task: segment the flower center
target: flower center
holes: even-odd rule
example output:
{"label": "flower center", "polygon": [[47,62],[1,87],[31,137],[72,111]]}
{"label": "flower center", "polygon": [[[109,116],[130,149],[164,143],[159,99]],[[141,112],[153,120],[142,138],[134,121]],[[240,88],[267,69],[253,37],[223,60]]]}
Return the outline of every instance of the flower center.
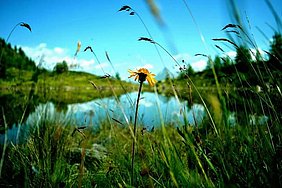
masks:
{"label": "flower center", "polygon": [[142,73],[138,73],[139,77],[139,82],[144,82],[146,79],[147,74]]}

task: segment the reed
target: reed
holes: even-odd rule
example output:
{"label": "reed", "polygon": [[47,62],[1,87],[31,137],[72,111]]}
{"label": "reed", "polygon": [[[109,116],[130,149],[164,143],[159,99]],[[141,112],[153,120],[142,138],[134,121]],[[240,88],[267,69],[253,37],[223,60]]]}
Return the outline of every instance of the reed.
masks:
{"label": "reed", "polygon": [[[138,119],[141,96],[146,80],[153,87],[157,95],[157,82],[154,77],[155,75],[145,68],[141,68],[137,70],[129,70],[129,78],[134,78],[139,84],[136,102],[128,97],[128,103],[137,105],[130,109],[134,115],[133,126],[119,101],[116,108],[121,110],[126,123],[108,113],[106,119],[100,121],[97,128],[88,126],[79,127],[63,115],[57,118],[45,109],[40,112],[36,121],[29,123],[29,135],[23,143],[15,144],[7,142],[7,124],[5,120],[5,112],[2,108],[5,130],[5,137],[0,164],[0,185],[19,187],[262,187],[281,187],[282,183],[282,141],[281,112],[279,104],[281,100],[280,81],[277,77],[274,87],[267,91],[268,80],[265,79],[265,72],[273,81],[278,74],[269,67],[267,59],[261,55],[256,56],[256,61],[262,61],[262,66],[258,65],[253,62],[248,62],[246,66],[259,85],[255,88],[250,80],[246,79],[237,65],[230,65],[235,71],[232,79],[239,83],[239,88],[225,87],[215,67],[215,63],[208,54],[197,54],[206,57],[211,63],[210,75],[214,81],[214,91],[200,89],[196,81],[203,78],[186,74],[185,78],[179,81],[171,79],[166,84],[170,86],[171,94],[179,101],[189,99],[189,103],[200,103],[204,107],[206,114],[201,122],[196,121],[196,112],[192,112],[195,125],[190,125],[185,113],[181,113],[177,122],[173,124],[165,122],[162,116],[162,110],[158,98],[156,104],[161,121],[160,125],[148,130]],[[228,23],[222,29],[229,37],[221,37],[212,39],[221,53],[225,51],[221,44],[227,45],[233,49],[243,52],[242,43],[247,43],[252,46],[246,49],[249,53],[253,47],[259,50],[250,32],[237,19],[237,23]],[[148,28],[138,13],[127,5],[122,7],[119,11],[126,11],[132,16],[137,15],[144,26],[150,38],[142,37],[138,40],[147,42],[155,46],[159,55],[159,48],[169,55],[180,70],[185,70],[182,66],[166,48],[152,38]],[[118,96],[113,88],[117,82],[110,80],[109,75],[101,68],[104,75],[101,79],[106,79],[112,93],[118,102]],[[89,80],[89,82],[98,93],[98,97],[102,97],[99,83]],[[186,1],[182,0],[185,7],[198,29],[197,23]],[[90,51],[100,65],[100,62],[92,48],[88,46],[84,51]],[[269,1],[267,2],[276,19],[280,19],[275,12]],[[106,58],[114,68],[107,51]],[[239,19],[238,14],[233,6],[235,18]],[[155,6],[154,1],[149,1],[151,8]],[[110,110],[107,106],[103,105],[106,111]],[[199,29],[198,34],[203,37]],[[96,115],[92,113],[89,118]],[[29,92],[30,97],[34,92]],[[265,121],[261,117],[267,117]]]}

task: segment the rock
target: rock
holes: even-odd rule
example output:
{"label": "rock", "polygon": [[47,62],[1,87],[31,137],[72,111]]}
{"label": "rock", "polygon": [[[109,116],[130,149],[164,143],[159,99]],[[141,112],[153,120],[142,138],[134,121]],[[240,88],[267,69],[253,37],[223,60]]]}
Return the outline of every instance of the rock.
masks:
{"label": "rock", "polygon": [[[107,155],[107,151],[105,147],[101,145],[94,143],[91,149],[85,149],[85,153],[84,164],[85,166],[88,170],[93,169],[97,169],[101,164],[103,160],[104,159],[105,159]],[[82,148],[78,147],[80,148],[74,148],[69,151],[69,155],[70,163],[73,164],[77,163],[81,163],[82,152]]]}

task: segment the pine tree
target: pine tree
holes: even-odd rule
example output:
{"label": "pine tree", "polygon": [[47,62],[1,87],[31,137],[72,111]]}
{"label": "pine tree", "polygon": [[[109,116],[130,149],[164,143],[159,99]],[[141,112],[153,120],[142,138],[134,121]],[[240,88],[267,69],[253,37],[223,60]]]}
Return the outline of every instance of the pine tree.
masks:
{"label": "pine tree", "polygon": [[271,64],[281,66],[282,62],[282,35],[279,33],[275,33],[274,37],[273,35],[273,40],[270,45],[270,50],[269,59],[270,63],[273,63]]}

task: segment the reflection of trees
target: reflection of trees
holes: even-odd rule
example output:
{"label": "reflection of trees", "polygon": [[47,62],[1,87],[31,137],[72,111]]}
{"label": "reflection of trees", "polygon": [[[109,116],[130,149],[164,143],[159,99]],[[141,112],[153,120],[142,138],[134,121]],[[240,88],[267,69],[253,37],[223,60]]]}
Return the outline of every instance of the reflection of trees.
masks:
{"label": "reflection of trees", "polygon": [[274,92],[275,93],[269,93],[263,92],[259,93],[249,90],[236,90],[238,91],[231,92],[227,95],[225,97],[226,101],[227,109],[236,113],[236,119],[238,124],[243,125],[249,125],[250,123],[250,115],[263,116],[265,115],[271,119],[276,119],[278,114],[282,113],[281,112],[280,104],[281,102],[281,97],[277,96],[278,94]]}
{"label": "reflection of trees", "polygon": [[[279,97],[277,93],[259,93],[246,89],[244,90],[227,91],[223,96],[226,104],[227,110],[227,116],[231,112],[235,112],[236,122],[241,125],[250,125],[250,120],[249,115],[256,114],[254,115],[260,116],[267,115],[270,119],[273,115],[273,119],[275,119],[276,115],[281,113],[281,108],[279,106],[281,103],[281,97]],[[187,104],[189,110],[193,104],[202,104],[202,101],[197,93],[193,92],[191,96],[188,92],[183,92],[178,96],[181,101],[188,101]],[[212,92],[211,90],[199,90],[203,99],[207,105],[208,109],[212,112],[213,111],[212,107],[209,103],[209,95],[217,96],[216,92]],[[163,99],[169,99],[169,97],[173,97],[171,94],[167,97],[163,97]],[[272,102],[273,106],[270,106]],[[271,103],[269,102],[271,98]]]}
{"label": "reflection of trees", "polygon": [[163,95],[159,95],[158,97],[161,102],[166,104],[167,102],[168,104],[168,100],[169,101],[171,97]]}
{"label": "reflection of trees", "polygon": [[54,103],[55,109],[59,112],[61,112],[66,113],[68,109],[68,104],[64,102],[60,102],[52,101],[53,105]]}
{"label": "reflection of trees", "polygon": [[[0,96],[0,103],[1,109],[3,106],[5,118],[8,125],[8,127],[12,127],[13,124],[17,124],[21,122],[25,122],[29,114],[35,111],[35,107],[39,104],[37,96],[33,96],[32,100],[28,102],[27,96],[24,94],[19,92],[15,94],[8,94]],[[1,110],[0,123],[2,127],[4,124],[2,113],[2,108]]]}

